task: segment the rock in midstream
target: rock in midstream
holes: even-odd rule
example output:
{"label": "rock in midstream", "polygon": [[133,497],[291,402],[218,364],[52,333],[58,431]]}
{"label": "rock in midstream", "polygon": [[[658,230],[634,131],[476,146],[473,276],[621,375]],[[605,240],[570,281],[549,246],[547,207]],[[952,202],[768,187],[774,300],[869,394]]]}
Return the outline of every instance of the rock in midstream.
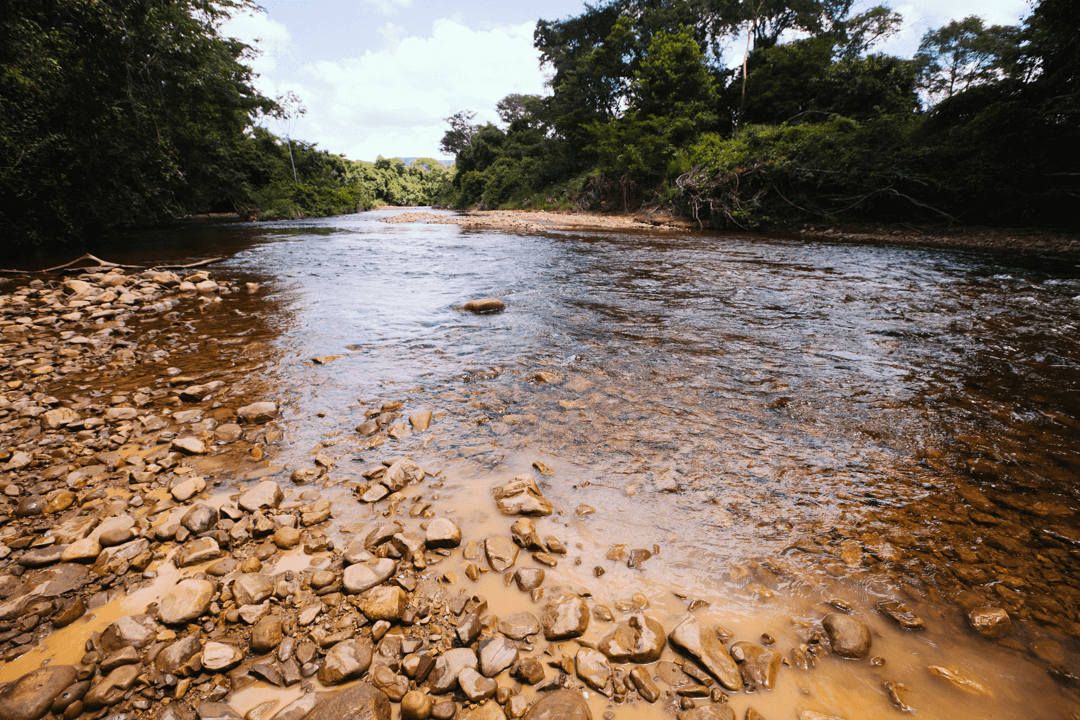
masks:
{"label": "rock in midstream", "polygon": [[822,625],[829,637],[832,650],[835,654],[851,659],[858,659],[865,658],[869,653],[872,643],[872,638],[868,627],[862,622],[842,613],[830,613],[823,618]]}
{"label": "rock in midstream", "polygon": [[743,685],[742,678],[737,666],[713,631],[691,615],[689,615],[669,633],[669,640],[703,665],[714,678],[727,689],[735,691],[740,690]]}

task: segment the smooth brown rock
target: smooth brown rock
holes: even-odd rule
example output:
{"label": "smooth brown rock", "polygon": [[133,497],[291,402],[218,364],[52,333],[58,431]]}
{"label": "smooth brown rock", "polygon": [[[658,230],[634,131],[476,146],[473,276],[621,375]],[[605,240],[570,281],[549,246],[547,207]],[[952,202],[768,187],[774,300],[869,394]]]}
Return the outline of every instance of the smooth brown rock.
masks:
{"label": "smooth brown rock", "polygon": [[1012,622],[1010,616],[1003,608],[991,606],[982,606],[972,609],[967,615],[968,621],[972,628],[982,636],[992,639],[997,639],[1012,633]]}
{"label": "smooth brown rock", "polygon": [[477,314],[489,314],[501,312],[505,309],[505,303],[497,298],[482,298],[468,301],[461,306],[463,310]]}
{"label": "smooth brown rock", "polygon": [[355,639],[337,643],[327,653],[322,666],[318,671],[318,680],[325,685],[334,685],[359,676],[367,670],[371,663],[373,654],[370,642],[364,639]]}
{"label": "smooth brown rock", "polygon": [[713,631],[692,615],[689,615],[674,628],[669,635],[670,642],[701,663],[716,680],[727,689],[735,691],[740,690],[743,685],[741,674],[737,666]]}
{"label": "smooth brown rock", "polygon": [[260,604],[268,598],[273,592],[274,587],[270,579],[260,573],[243,573],[233,581],[232,591],[239,606]]}
{"label": "smooth brown rock", "polygon": [[237,503],[240,508],[252,513],[261,510],[276,508],[284,498],[283,490],[273,481],[265,479],[250,490],[240,495]]}
{"label": "smooth brown rock", "polygon": [[781,656],[776,652],[763,646],[749,642],[742,641],[731,644],[730,654],[739,664],[740,670],[744,680],[748,686],[765,688],[771,690],[775,684],[775,680],[781,665]]}
{"label": "smooth brown rock", "polygon": [[520,549],[508,538],[501,536],[493,536],[486,539],[484,545],[485,552],[490,568],[496,572],[502,572],[514,565]]}
{"label": "smooth brown rock", "polygon": [[525,715],[525,720],[592,720],[592,716],[588,705],[579,691],[564,689],[542,696]]}
{"label": "smooth brown rock", "polygon": [[38,720],[47,714],[55,699],[77,680],[78,672],[75,667],[63,665],[50,666],[35,670],[19,678],[0,692],[0,720]]}
{"label": "smooth brown rock", "polygon": [[267,653],[277,648],[284,638],[282,619],[272,614],[259,620],[251,629],[250,646],[252,651],[256,653]]}
{"label": "smooth brown rock", "polygon": [[435,518],[430,521],[427,528],[425,538],[426,545],[431,548],[455,548],[460,545],[462,537],[461,529],[452,521],[447,518]]}
{"label": "smooth brown rock", "polygon": [[240,408],[237,412],[238,417],[244,422],[257,424],[268,422],[276,417],[278,413],[278,407],[275,403],[269,402],[258,402]]}
{"label": "smooth brown rock", "polygon": [[199,617],[209,610],[212,598],[215,592],[214,584],[206,580],[192,579],[187,579],[182,581],[159,602],[158,609],[158,617],[166,624],[176,624],[188,622]]}
{"label": "smooth brown rock", "polygon": [[829,637],[832,651],[839,656],[851,659],[858,659],[865,658],[869,653],[872,643],[872,638],[868,627],[862,622],[842,613],[830,613],[823,618],[822,625]]}
{"label": "smooth brown rock", "polygon": [[396,586],[378,586],[365,592],[361,597],[358,607],[370,621],[380,620],[395,621],[400,620],[405,610],[407,598],[403,589]]}
{"label": "smooth brown rock", "polygon": [[575,670],[578,677],[589,686],[601,693],[610,696],[611,688],[612,670],[607,658],[601,652],[588,648],[580,648],[575,657]]}
{"label": "smooth brown rock", "polygon": [[476,655],[470,648],[455,648],[447,651],[438,656],[427,680],[428,687],[433,694],[442,694],[450,691],[457,686],[457,679],[461,671],[467,667],[475,670],[478,666],[478,660]]}
{"label": "smooth brown rock", "polygon": [[526,636],[538,634],[541,630],[540,622],[534,614],[528,611],[522,611],[503,617],[499,622],[497,628],[499,632],[514,640],[523,640]]}
{"label": "smooth brown rock", "polygon": [[499,511],[505,515],[523,515],[544,516],[551,515],[554,509],[550,502],[543,497],[536,482],[531,475],[523,474],[503,484],[492,488],[492,493]]}

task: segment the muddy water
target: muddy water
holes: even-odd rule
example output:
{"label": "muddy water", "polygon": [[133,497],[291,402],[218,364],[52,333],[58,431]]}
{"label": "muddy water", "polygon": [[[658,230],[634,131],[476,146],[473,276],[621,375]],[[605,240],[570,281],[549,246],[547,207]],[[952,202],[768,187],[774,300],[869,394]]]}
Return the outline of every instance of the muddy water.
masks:
{"label": "muddy water", "polygon": [[[712,235],[470,231],[447,225],[383,224],[379,212],[344,218],[251,226],[206,226],[149,237],[141,250],[109,258],[139,263],[227,255],[214,275],[263,283],[258,294],[180,317],[191,343],[168,360],[185,374],[232,381],[245,398],[283,402],[282,436],[268,438],[267,459],[220,464],[212,470],[227,488],[261,473],[282,479],[320,454],[335,464],[323,495],[334,499],[334,535],[345,540],[374,525],[377,509],[356,502],[351,489],[364,469],[386,458],[409,455],[438,476],[408,495],[461,523],[467,540],[508,533],[510,520],[496,514],[488,487],[519,473],[532,472],[560,512],[537,527],[562,539],[569,551],[549,573],[544,588],[585,590],[619,617],[639,592],[669,630],[694,602],[696,615],[746,641],[771,635],[782,654],[808,640],[833,600],[870,625],[878,664],[821,657],[812,671],[783,667],[776,690],[731,696],[740,718],[749,705],[770,718],[791,718],[804,709],[856,718],[899,717],[882,683],[900,682],[920,718],[1072,718],[1080,709],[1080,578],[1080,495],[1080,267],[1048,257],[809,243],[783,239]],[[431,430],[376,445],[352,431],[383,401],[435,412]],[[538,606],[492,573],[468,582],[460,551],[431,569],[456,573],[459,586],[485,595],[499,614]],[[975,634],[964,610],[983,605],[1003,606],[1014,620],[1014,632],[995,642]],[[882,599],[902,599],[926,621],[925,631],[905,631],[873,608]],[[476,317],[453,309],[459,302],[487,295],[505,300],[506,313]],[[929,672],[928,665],[953,669],[985,686],[987,694],[966,693]],[[597,696],[593,708],[628,718],[658,716],[656,705],[617,706]],[[660,551],[639,570],[627,567],[618,546]],[[585,639],[597,640],[611,625],[595,621]],[[542,478],[531,466],[537,460],[554,472]]]}

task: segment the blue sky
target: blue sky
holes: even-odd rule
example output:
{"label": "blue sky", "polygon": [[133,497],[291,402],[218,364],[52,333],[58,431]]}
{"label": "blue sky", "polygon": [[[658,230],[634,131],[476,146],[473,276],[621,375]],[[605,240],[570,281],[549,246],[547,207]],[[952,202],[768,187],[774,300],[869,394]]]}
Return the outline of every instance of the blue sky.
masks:
{"label": "blue sky", "polygon": [[[545,73],[532,46],[532,33],[538,19],[557,20],[584,11],[581,0],[549,0],[542,2],[476,0],[450,3],[427,0],[262,0],[263,13],[237,17],[227,23],[225,32],[260,47],[261,55],[251,61],[262,92],[275,96],[290,90],[300,96],[308,112],[288,127],[268,122],[270,130],[320,144],[320,148],[361,160],[372,160],[378,155],[439,157],[438,144],[446,127],[442,119],[466,107],[477,112],[479,121],[495,121],[494,104],[510,92],[544,94]],[[914,54],[922,34],[951,20],[975,14],[992,24],[1015,24],[1030,11],[1025,0],[898,0],[889,4],[906,19],[902,32],[876,49],[903,56]],[[730,50],[734,61],[742,46]]]}

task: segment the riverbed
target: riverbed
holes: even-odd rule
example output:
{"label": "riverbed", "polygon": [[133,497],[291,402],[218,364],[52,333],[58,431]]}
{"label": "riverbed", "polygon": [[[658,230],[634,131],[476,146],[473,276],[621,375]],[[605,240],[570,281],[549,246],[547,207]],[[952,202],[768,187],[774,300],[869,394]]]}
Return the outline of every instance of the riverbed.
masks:
{"label": "riverbed", "polygon": [[[309,488],[291,484],[293,470],[322,467],[317,493],[332,502],[333,519],[323,530],[340,546],[376,525],[383,506],[357,501],[355,489],[371,466],[409,456],[427,470],[427,486],[409,489],[401,511],[423,503],[459,524],[467,540],[508,534],[512,519],[497,513],[489,488],[524,473],[533,476],[557,513],[536,523],[567,546],[544,586],[570,589],[622,617],[645,597],[649,613],[669,631],[689,612],[735,639],[771,646],[786,659],[773,688],[730,694],[739,719],[750,706],[771,720],[810,711],[852,719],[902,717],[898,697],[924,718],[1062,718],[1080,713],[1080,525],[1080,265],[1051,255],[860,245],[685,231],[479,230],[439,224],[379,222],[401,211],[383,210],[351,216],[281,223],[202,225],[148,235],[136,249],[106,256],[117,262],[146,265],[226,258],[208,269],[215,279],[259,286],[212,303],[182,302],[175,316],[125,324],[128,342],[165,348],[168,359],[114,373],[99,367],[40,380],[39,391],[64,401],[96,391],[129,396],[159,380],[166,366],[201,382],[224,380],[233,394],[223,404],[272,400],[282,408],[274,431],[200,466],[222,504],[231,492],[269,477],[297,496]],[[791,652],[811,643],[824,615],[837,611],[859,618],[874,637],[870,656],[855,661],[824,653],[803,670]],[[467,580],[468,557],[455,551],[430,571],[455,575],[450,587],[485,596],[494,614],[543,607],[492,572]],[[403,412],[431,411],[430,428],[364,435],[355,430],[387,403],[400,403]],[[620,704],[593,692],[594,716],[657,717],[666,710],[639,700]],[[17,678],[57,652],[59,643],[44,636],[37,648],[0,668],[0,683]],[[988,608],[1007,613],[1009,626],[981,634],[972,626],[971,613]],[[904,629],[878,607],[887,600],[902,602],[926,627]],[[490,316],[462,312],[461,303],[492,296],[507,308]],[[98,624],[132,608],[123,597],[109,597]],[[961,687],[930,668],[943,668],[975,684]],[[635,548],[652,555],[634,568],[626,560]],[[597,621],[588,639],[612,627]]]}

